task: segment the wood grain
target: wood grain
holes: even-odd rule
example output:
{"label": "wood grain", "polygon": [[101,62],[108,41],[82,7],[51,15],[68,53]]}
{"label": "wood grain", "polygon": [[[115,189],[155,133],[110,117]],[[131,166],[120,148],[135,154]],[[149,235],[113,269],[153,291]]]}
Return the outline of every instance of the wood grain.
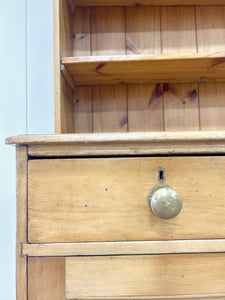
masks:
{"label": "wood grain", "polygon": [[[80,7],[75,9],[75,13],[73,19],[73,56],[91,56],[91,9],[87,7]],[[87,86],[77,87],[77,90],[74,96],[73,115],[74,129],[74,133],[88,133],[92,132],[92,88]]]}
{"label": "wood grain", "polygon": [[199,88],[200,102],[200,107],[201,129],[204,130],[214,130],[216,129],[221,130],[225,128],[225,120],[224,116],[225,112],[225,105],[224,101],[225,89],[225,84],[201,84]]}
{"label": "wood grain", "polygon": [[224,17],[225,11],[225,5],[223,6],[196,6],[196,20],[197,34],[198,48],[198,52],[217,52],[225,50],[224,39],[225,41],[225,21]]}
{"label": "wood grain", "polygon": [[137,55],[161,54],[160,25],[160,7],[130,7],[126,9],[126,44],[127,54],[130,55],[134,54]]}
{"label": "wood grain", "polygon": [[[163,86],[162,95],[164,102],[164,110],[165,130],[173,131],[180,130],[199,130],[199,113],[198,92],[198,88],[197,84],[168,84]],[[173,53],[196,53],[196,41],[195,18],[195,8],[192,6],[179,6],[175,7],[167,6],[162,6],[162,50],[164,54]]]}
{"label": "wood grain", "polygon": [[73,133],[74,131],[73,112],[73,99],[74,95],[73,91],[64,76],[61,73],[60,86],[60,92],[61,96],[60,105],[60,120],[55,121],[58,122],[60,121],[60,133]]}
{"label": "wood grain", "polygon": [[165,130],[169,131],[188,130],[200,130],[199,119],[199,114],[198,91],[198,84],[176,84],[174,85],[168,85],[168,90],[163,94],[164,102],[164,110],[165,126]]}
{"label": "wood grain", "polygon": [[72,14],[70,10],[69,3],[68,1],[60,0],[54,0],[54,73],[55,107],[55,132],[60,133],[73,132],[73,124],[72,120],[73,108],[72,104],[73,100],[73,92],[70,86],[64,76],[61,72],[60,64],[60,60],[61,56],[69,56],[73,55],[72,30]]}
{"label": "wood grain", "polygon": [[74,108],[73,112],[74,112],[73,118],[74,122],[74,133],[91,133],[92,131],[93,122],[92,120],[93,116],[92,99],[92,91],[91,87],[83,86],[79,86],[81,87],[77,87],[77,91],[75,95],[74,96]]}
{"label": "wood grain", "polygon": [[8,144],[29,145],[28,150],[28,154],[32,157],[40,157],[83,156],[94,156],[98,155],[102,156],[115,155],[149,155],[170,154],[168,155],[184,154],[188,155],[196,153],[200,154],[214,154],[216,153],[225,154],[225,131],[194,131],[192,132],[168,132],[116,133],[106,134],[102,133],[96,134],[72,134],[50,135],[24,135],[6,138],[6,143]]}
{"label": "wood grain", "polygon": [[77,58],[69,57],[63,57],[62,62],[68,69],[71,73],[75,81],[79,85],[92,85],[105,84],[128,83],[142,83],[189,82],[208,82],[213,81],[224,82],[225,58],[224,53],[197,53],[195,54],[170,54],[146,56],[144,55],[139,56],[135,55],[119,56],[103,56],[81,57]]}
{"label": "wood grain", "polygon": [[114,86],[110,85],[109,86],[94,86],[93,89],[93,132],[127,132],[127,125],[128,121],[127,116],[127,99],[126,95],[127,91],[125,85],[118,85]]}
{"label": "wood grain", "polygon": [[[197,6],[196,11],[198,46],[198,52],[215,51],[224,51],[225,47],[224,45],[225,35],[225,21],[224,16],[225,10],[225,6],[215,7],[216,6],[205,7]],[[225,88],[225,84],[201,84],[199,88],[200,108],[201,130],[206,130],[225,129],[225,120],[224,115],[225,109],[224,102]]]}
{"label": "wood grain", "polygon": [[[130,7],[126,9],[126,44],[127,54],[145,55],[161,53],[160,26],[160,11],[159,7]],[[154,85],[149,85],[139,84],[137,85],[128,85],[128,130],[133,132],[142,131],[159,131],[163,130],[163,107],[162,98],[158,91],[158,84]]]}
{"label": "wood grain", "polygon": [[103,299],[108,298],[141,299],[141,297],[158,296],[173,296],[189,294],[202,294],[225,293],[225,270],[224,266],[225,260],[225,254],[194,254],[186,255],[179,254],[175,255],[159,255],[149,256],[149,255],[109,257],[80,257],[66,258],[66,295],[67,299]]}
{"label": "wood grain", "polygon": [[43,300],[55,299],[53,300],[65,300],[65,258],[57,258],[53,257],[49,258],[44,258],[36,257],[34,258],[28,258],[28,278],[29,276],[28,285],[28,300],[36,300],[38,299]]}
{"label": "wood grain", "polygon": [[161,85],[158,84],[154,85],[146,85],[140,84],[138,85],[128,85],[128,122],[129,120],[128,127],[130,132],[136,132],[157,131],[161,131],[164,129],[163,112],[163,101],[161,91]]}
{"label": "wood grain", "polygon": [[99,55],[97,56],[110,55],[120,55],[125,54],[125,29],[124,8],[120,7],[93,7],[91,11],[92,11],[92,53],[93,56]]}
{"label": "wood grain", "polygon": [[91,18],[91,12],[90,8],[86,7],[80,7],[75,9],[75,13],[73,19],[73,31],[72,35],[73,39],[73,56],[87,56],[91,55],[91,26],[90,22]]}
{"label": "wood grain", "polygon": [[17,221],[16,244],[16,294],[17,300],[27,300],[27,258],[24,256],[22,256],[22,243],[26,243],[28,239],[27,234],[27,146],[17,146],[16,150],[17,178],[16,186],[17,194]]}
{"label": "wood grain", "polygon": [[[125,16],[124,8],[120,7],[94,7],[92,10],[92,55],[98,55],[101,60],[101,55],[120,55],[125,54],[125,23],[124,14]],[[98,86],[93,88],[93,132],[119,132],[127,131],[127,93],[125,85],[117,86],[105,86]],[[101,74],[101,64],[96,67],[96,72]],[[105,83],[101,80],[97,83],[99,84]]]}
{"label": "wood grain", "polygon": [[[28,226],[29,242],[33,243],[111,241],[171,240],[176,239],[204,239],[221,238],[225,237],[224,217],[225,211],[223,193],[225,189],[223,180],[225,167],[225,157],[213,156],[211,157],[197,157],[107,158],[78,159],[36,160],[29,161],[29,184],[28,189],[29,203],[28,207],[29,221]],[[166,173],[166,183],[177,191],[183,200],[183,207],[181,212],[175,219],[165,220],[155,217],[149,209],[146,198],[151,188],[158,184],[158,168],[164,168]],[[216,203],[212,206],[212,199],[216,199]]]}
{"label": "wood grain", "polygon": [[81,243],[61,243],[39,244],[23,244],[22,251],[23,255],[34,256],[83,256],[92,255],[90,256],[99,255],[123,255],[146,254],[159,254],[192,253],[196,253],[225,252],[225,239],[217,239],[215,240],[185,240],[163,241],[118,242],[111,242]]}

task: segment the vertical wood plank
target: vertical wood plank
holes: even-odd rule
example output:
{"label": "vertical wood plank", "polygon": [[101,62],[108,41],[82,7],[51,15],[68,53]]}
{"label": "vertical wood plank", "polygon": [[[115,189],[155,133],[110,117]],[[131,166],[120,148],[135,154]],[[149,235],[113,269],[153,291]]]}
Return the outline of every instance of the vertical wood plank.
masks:
{"label": "vertical wood plank", "polygon": [[[92,7],[92,55],[118,55],[125,54],[125,10],[121,7]],[[118,86],[99,86],[93,87],[93,132],[114,132],[127,131],[127,90],[125,85]]]}
{"label": "vertical wood plank", "polygon": [[129,131],[162,131],[163,129],[163,114],[162,95],[161,91],[162,85],[146,85],[140,84],[138,85],[128,85],[128,117],[129,123],[128,125]]}
{"label": "vertical wood plank", "polygon": [[[75,9],[75,14],[73,20],[73,56],[87,56],[91,55],[91,23],[90,25],[91,17],[91,11],[89,7],[79,7]],[[77,91],[74,97],[73,111],[74,129],[74,133],[88,133],[92,132],[92,88],[89,86],[80,86],[82,87],[77,87]]]}
{"label": "vertical wood plank", "polygon": [[225,49],[225,6],[196,6],[196,20],[197,32],[198,52],[211,52],[224,51]]}
{"label": "vertical wood plank", "polygon": [[[225,6],[197,6],[196,11],[197,36],[198,48],[198,52],[208,52],[225,51]],[[200,110],[201,130],[220,130],[225,129],[225,120],[224,116],[225,108],[224,98],[225,94],[225,83],[212,83],[208,84],[200,84],[199,90],[200,104]]]}
{"label": "vertical wood plank", "polygon": [[61,73],[60,66],[60,58],[63,56],[73,56],[72,26],[72,12],[71,12],[68,0],[54,0],[54,70],[55,110],[55,133],[69,133],[73,132],[73,93],[71,89],[65,79]]}
{"label": "vertical wood plank", "polygon": [[72,13],[70,9],[69,1],[67,0],[58,0],[59,2],[59,22],[60,28],[59,26],[60,44],[60,55],[63,56],[72,56],[73,52],[73,48],[72,31],[72,23],[73,25]]}
{"label": "vertical wood plank", "polygon": [[74,132],[73,111],[73,102],[74,94],[71,88],[66,80],[63,75],[61,75],[60,84],[60,92],[61,96],[60,105],[60,133],[72,133]]}
{"label": "vertical wood plank", "polygon": [[214,83],[210,84],[200,84],[199,88],[200,104],[200,111],[201,129],[204,130],[224,130],[225,128],[225,100],[224,102],[225,94],[225,84],[223,83]]}
{"label": "vertical wood plank", "polygon": [[127,131],[127,114],[126,89],[126,85],[106,86],[94,86],[93,89],[93,132],[123,132]]}
{"label": "vertical wood plank", "polygon": [[160,24],[160,7],[126,7],[126,44],[127,54],[132,55],[138,55],[161,54],[161,47]]}
{"label": "vertical wood plank", "polygon": [[17,146],[16,150],[17,180],[17,229],[16,260],[16,288],[17,300],[27,300],[27,257],[23,256],[22,257],[21,246],[22,243],[27,243],[27,146]]}
{"label": "vertical wood plank", "polygon": [[75,13],[73,19],[73,31],[72,35],[73,39],[73,56],[86,56],[91,55],[91,47],[90,26],[90,8],[88,7],[80,7],[76,8]]}
{"label": "vertical wood plank", "polygon": [[[197,84],[175,84],[173,85],[169,85],[164,90],[163,96],[164,102],[164,112],[165,130],[199,130],[199,111],[198,88]],[[162,20],[162,49],[163,53],[186,53],[190,52],[195,53],[196,51],[195,10],[194,6],[183,6],[171,7],[165,6],[161,8],[162,12],[161,18]]]}
{"label": "vertical wood plank", "polygon": [[51,299],[58,300],[65,300],[65,259],[57,257],[58,258],[52,257],[45,258],[35,257],[28,257],[28,275],[29,279],[28,284],[28,300],[47,300]]}
{"label": "vertical wood plank", "polygon": [[73,116],[74,122],[74,132],[77,133],[91,133],[92,131],[92,88],[88,86],[79,86],[81,87],[77,87],[77,91],[75,95],[74,96],[74,118]]}
{"label": "vertical wood plank", "polygon": [[196,42],[195,19],[195,8],[192,6],[177,6],[173,7],[167,6],[163,6],[161,9],[162,36],[162,52],[166,54],[169,53],[196,53]]}
{"label": "vertical wood plank", "polygon": [[[127,54],[139,55],[150,54],[157,54],[161,53],[160,17],[160,7],[126,7],[126,46]],[[163,130],[163,110],[162,95],[159,95],[161,85],[151,85],[139,84],[137,85],[128,85],[128,127],[129,131],[159,131]]]}
{"label": "vertical wood plank", "polygon": [[125,15],[124,8],[120,7],[92,7],[92,55],[120,55],[125,54]]}
{"label": "vertical wood plank", "polygon": [[168,131],[172,131],[181,130],[185,131],[192,130],[199,130],[199,120],[198,97],[198,84],[177,84],[175,85],[169,85],[170,88],[168,90],[164,95],[165,122],[165,129]]}

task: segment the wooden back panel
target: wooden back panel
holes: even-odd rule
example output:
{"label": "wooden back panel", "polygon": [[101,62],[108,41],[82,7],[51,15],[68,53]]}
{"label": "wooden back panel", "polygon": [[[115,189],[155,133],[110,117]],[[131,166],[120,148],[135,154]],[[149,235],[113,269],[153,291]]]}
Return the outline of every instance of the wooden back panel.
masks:
{"label": "wooden back panel", "polygon": [[[64,46],[61,50],[61,56],[124,55],[168,54],[173,53],[195,53],[224,51],[225,27],[224,14],[225,6],[160,6],[138,7],[81,7],[75,8],[75,12],[68,15],[69,3],[63,21],[65,31],[62,39]],[[113,132],[142,131],[207,130],[224,129],[225,125],[223,96],[225,92],[225,83],[217,83],[169,84],[165,82],[164,84],[138,84],[103,86],[85,86],[77,87],[73,96],[71,87],[67,86],[66,100],[61,100],[61,114],[61,132]],[[55,120],[59,133],[60,131],[59,120]],[[69,18],[70,27],[67,23]]]}

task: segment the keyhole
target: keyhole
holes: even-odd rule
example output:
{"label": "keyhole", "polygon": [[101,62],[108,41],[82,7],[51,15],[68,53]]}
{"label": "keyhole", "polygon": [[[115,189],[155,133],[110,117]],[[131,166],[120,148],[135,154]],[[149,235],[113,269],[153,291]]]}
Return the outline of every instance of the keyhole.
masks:
{"label": "keyhole", "polygon": [[165,181],[165,170],[160,168],[158,172],[158,180],[161,181]]}

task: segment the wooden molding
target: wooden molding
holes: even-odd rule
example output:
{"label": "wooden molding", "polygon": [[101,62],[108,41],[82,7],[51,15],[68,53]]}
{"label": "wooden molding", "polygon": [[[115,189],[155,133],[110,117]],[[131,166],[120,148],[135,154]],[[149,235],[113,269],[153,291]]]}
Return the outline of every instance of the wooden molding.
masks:
{"label": "wooden molding", "polygon": [[195,131],[191,132],[169,132],[123,133],[75,134],[47,135],[24,135],[6,138],[6,144],[29,145],[28,154],[32,156],[93,156],[100,155],[104,156],[109,155],[165,155],[190,154],[199,153],[206,154],[225,153],[225,131]]}
{"label": "wooden molding", "polygon": [[98,255],[124,255],[147,254],[151,254],[194,253],[225,252],[225,239],[217,239],[215,240],[185,240],[163,241],[158,241],[114,242],[103,242],[81,243],[62,243],[40,244],[23,244],[22,249],[22,254],[29,256],[75,256]]}

